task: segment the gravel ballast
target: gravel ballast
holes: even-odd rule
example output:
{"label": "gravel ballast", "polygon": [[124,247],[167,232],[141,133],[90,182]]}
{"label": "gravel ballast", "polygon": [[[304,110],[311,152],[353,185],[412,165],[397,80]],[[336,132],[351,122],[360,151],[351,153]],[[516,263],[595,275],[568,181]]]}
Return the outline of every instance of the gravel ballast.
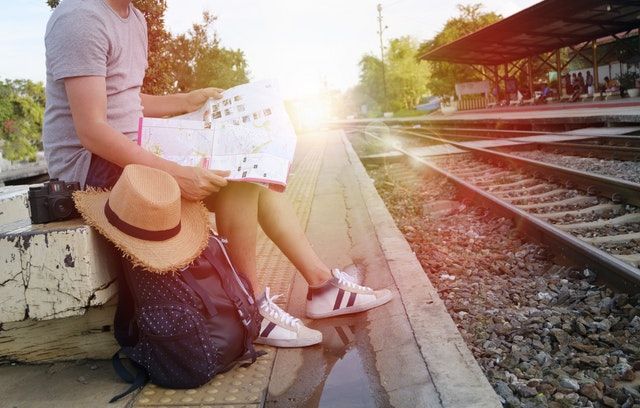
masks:
{"label": "gravel ballast", "polygon": [[640,407],[640,295],[617,293],[597,283],[595,274],[588,270],[579,270],[555,264],[545,249],[524,239],[510,220],[493,216],[484,209],[466,206],[450,183],[440,177],[417,178],[414,171],[402,163],[386,166],[368,166],[369,172],[399,227],[406,237],[489,380],[507,407]]}
{"label": "gravel ballast", "polygon": [[510,154],[534,160],[593,173],[619,178],[636,183],[640,183],[640,162],[633,161],[610,160],[604,159],[583,157],[570,155],[566,155],[536,150],[530,151],[511,151]]}

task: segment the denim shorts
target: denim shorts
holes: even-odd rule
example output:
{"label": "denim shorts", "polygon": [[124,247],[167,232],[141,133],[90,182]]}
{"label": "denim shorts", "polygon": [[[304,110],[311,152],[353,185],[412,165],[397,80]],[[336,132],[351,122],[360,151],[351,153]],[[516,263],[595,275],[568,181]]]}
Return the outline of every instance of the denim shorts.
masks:
{"label": "denim shorts", "polygon": [[119,178],[123,170],[121,167],[95,154],[92,154],[90,166],[85,183],[85,187],[96,187],[100,188],[111,189]]}

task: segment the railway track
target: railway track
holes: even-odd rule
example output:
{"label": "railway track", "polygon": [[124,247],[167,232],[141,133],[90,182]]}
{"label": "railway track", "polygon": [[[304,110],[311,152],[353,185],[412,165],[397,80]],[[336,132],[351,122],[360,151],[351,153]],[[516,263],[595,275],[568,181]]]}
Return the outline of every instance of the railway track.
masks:
{"label": "railway track", "polygon": [[[640,184],[608,176],[601,175],[522,157],[516,154],[469,146],[449,139],[453,136],[460,140],[465,135],[447,134],[447,139],[428,135],[425,129],[396,129],[391,132],[401,136],[418,138],[429,144],[445,144],[455,147],[461,153],[424,158],[411,152],[416,149],[405,148],[382,138],[370,129],[361,129],[368,137],[385,144],[425,170],[441,174],[461,188],[469,200],[515,220],[528,235],[544,243],[557,253],[570,258],[577,264],[597,270],[612,281],[623,282],[626,287],[632,285],[635,292],[640,286]],[[471,138],[485,139],[485,136],[467,135]],[[516,149],[523,149],[525,144],[519,144]],[[619,146],[609,150],[620,150]]]}

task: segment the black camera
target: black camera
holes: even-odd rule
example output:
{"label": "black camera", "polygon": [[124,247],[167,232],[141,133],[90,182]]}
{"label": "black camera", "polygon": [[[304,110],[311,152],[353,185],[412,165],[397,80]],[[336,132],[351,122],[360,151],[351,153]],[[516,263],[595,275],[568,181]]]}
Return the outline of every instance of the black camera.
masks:
{"label": "black camera", "polygon": [[80,184],[77,182],[68,183],[57,179],[53,179],[44,183],[42,187],[31,187],[28,192],[31,220],[33,224],[37,224],[64,220],[79,217],[72,198],[73,191],[80,190]]}

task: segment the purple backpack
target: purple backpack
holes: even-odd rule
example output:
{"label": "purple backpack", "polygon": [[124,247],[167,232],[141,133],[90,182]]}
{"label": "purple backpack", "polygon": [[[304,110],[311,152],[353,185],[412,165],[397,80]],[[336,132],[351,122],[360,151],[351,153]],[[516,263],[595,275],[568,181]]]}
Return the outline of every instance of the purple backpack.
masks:
{"label": "purple backpack", "polygon": [[[259,332],[261,320],[250,284],[244,277],[236,272],[228,256],[222,239],[213,235],[202,254],[188,267],[180,271],[163,275],[149,272],[139,267],[133,267],[129,261],[123,261],[122,275],[119,280],[120,288],[114,326],[115,337],[122,348],[113,356],[114,368],[120,377],[131,384],[130,388],[113,398],[110,402],[114,402],[142,386],[148,381],[166,388],[193,388],[205,384],[217,374],[228,370],[243,361],[253,363],[258,355],[252,345]],[[127,356],[137,373],[133,374],[124,365],[120,357],[121,353]]]}

